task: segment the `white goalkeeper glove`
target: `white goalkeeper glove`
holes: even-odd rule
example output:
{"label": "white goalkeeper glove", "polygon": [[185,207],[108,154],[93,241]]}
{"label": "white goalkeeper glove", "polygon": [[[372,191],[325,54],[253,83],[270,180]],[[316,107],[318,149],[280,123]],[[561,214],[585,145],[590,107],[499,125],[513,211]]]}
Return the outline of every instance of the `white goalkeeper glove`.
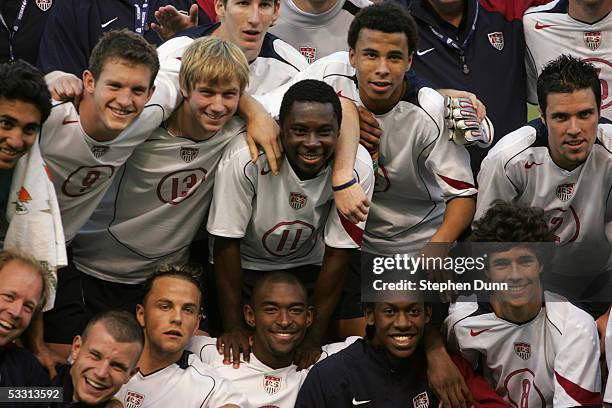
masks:
{"label": "white goalkeeper glove", "polygon": [[493,141],[494,135],[494,129],[492,123],[488,117],[485,117],[483,121],[479,123],[477,118],[476,109],[468,98],[447,96],[445,99],[445,123],[450,132],[449,140],[459,145],[470,146],[474,144],[482,148],[486,148],[490,146]]}

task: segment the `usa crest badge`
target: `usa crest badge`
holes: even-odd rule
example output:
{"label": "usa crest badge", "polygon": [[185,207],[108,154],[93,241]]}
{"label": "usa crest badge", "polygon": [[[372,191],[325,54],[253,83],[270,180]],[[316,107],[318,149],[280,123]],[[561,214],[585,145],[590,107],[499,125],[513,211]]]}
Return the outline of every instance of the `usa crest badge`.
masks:
{"label": "usa crest badge", "polygon": [[264,389],[269,395],[273,395],[275,394],[280,390],[281,386],[281,377],[269,374],[265,374],[267,375],[264,375],[263,384]]}
{"label": "usa crest badge", "polygon": [[102,146],[96,145],[98,146],[93,146],[91,147],[91,151],[94,156],[95,157],[99,159],[100,158],[106,154],[109,149],[109,146]]}
{"label": "usa crest badge", "polygon": [[602,35],[601,31],[593,31],[589,32],[584,32],[583,37],[585,45],[592,51],[594,51],[600,47],[602,40]]}
{"label": "usa crest badge", "polygon": [[309,64],[313,63],[316,59],[316,52],[317,52],[315,47],[301,46],[299,49],[300,53],[306,58]]}
{"label": "usa crest badge", "polygon": [[528,360],[530,358],[531,354],[531,347],[529,343],[521,342],[517,342],[519,343],[514,343],[514,350],[517,355],[522,359],[524,360]]}
{"label": "usa crest badge", "polygon": [[414,408],[428,408],[429,406],[429,400],[427,392],[422,392],[413,398],[413,404]]}
{"label": "usa crest badge", "polygon": [[556,189],[555,193],[558,198],[562,201],[567,201],[572,197],[574,190],[575,183],[568,183],[570,184],[565,184],[559,185]]}
{"label": "usa crest badge", "polygon": [[187,163],[189,163],[193,161],[197,156],[199,152],[199,148],[183,147],[181,147],[180,151],[180,155],[183,160]]}
{"label": "usa crest badge", "polygon": [[18,197],[15,203],[15,210],[16,214],[21,214],[21,215],[29,213],[27,204],[33,199],[26,188],[22,186],[17,195]]}
{"label": "usa crest badge", "polygon": [[307,197],[301,193],[291,192],[289,198],[289,204],[294,210],[298,210],[304,207],[307,201]]}
{"label": "usa crest badge", "polygon": [[141,394],[137,393],[133,391],[127,391],[126,398],[125,397],[126,408],[137,408],[141,407],[145,397]]}
{"label": "usa crest badge", "polygon": [[36,0],[35,2],[39,9],[46,12],[47,11],[51,8],[52,4],[52,0]]}
{"label": "usa crest badge", "polygon": [[493,32],[488,34],[488,38],[491,45],[495,48],[500,51],[502,51],[504,47],[504,37],[502,32]]}

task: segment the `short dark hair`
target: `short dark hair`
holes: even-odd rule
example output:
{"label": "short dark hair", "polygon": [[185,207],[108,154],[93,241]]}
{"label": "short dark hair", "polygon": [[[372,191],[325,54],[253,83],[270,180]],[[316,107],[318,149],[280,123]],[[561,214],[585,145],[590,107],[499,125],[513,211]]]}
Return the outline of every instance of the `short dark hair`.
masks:
{"label": "short dark hair", "polygon": [[537,81],[537,91],[538,101],[541,110],[545,115],[547,106],[547,96],[551,93],[571,93],[576,91],[590,88],[594,94],[597,106],[598,112],[600,111],[601,101],[601,86],[596,68],[591,64],[580,59],[564,54],[545,65]]}
{"label": "short dark hair", "polygon": [[278,283],[298,286],[303,293],[307,303],[308,303],[308,294],[306,289],[302,282],[294,275],[286,272],[280,271],[273,272],[269,272],[265,274],[258,280],[253,288],[249,302],[250,305],[254,310],[255,306],[255,299],[257,295],[262,289],[266,284],[270,283],[274,284]]}
{"label": "short dark hair", "polygon": [[47,119],[50,114],[51,108],[51,96],[41,72],[28,63],[22,60],[13,62],[0,64],[0,98],[8,100],[17,100],[34,105],[41,115],[41,124]]}
{"label": "short dark hair", "polygon": [[117,342],[126,343],[134,342],[139,344],[143,349],[144,345],[144,332],[133,314],[123,310],[110,310],[95,315],[88,323],[81,336],[83,342],[85,342],[90,330],[96,323],[101,322],[105,327],[108,332]]}
{"label": "short dark hair", "polygon": [[[474,222],[472,232],[469,239],[470,242],[497,243],[494,252],[502,252],[517,246],[517,243],[531,243],[554,242],[554,233],[550,230],[542,209],[538,208],[517,205],[500,200],[496,200],[481,218]],[[533,249],[541,264],[546,260],[550,248],[538,246]]]}
{"label": "short dark hair", "polygon": [[152,289],[155,280],[164,277],[172,277],[182,279],[196,286],[200,294],[200,303],[199,307],[201,308],[203,294],[201,285],[202,267],[198,265],[189,263],[183,264],[168,264],[160,266],[157,271],[149,276],[143,284],[143,295],[142,304],[144,307],[147,298]]}
{"label": "short dark hair", "polygon": [[356,44],[360,33],[363,28],[379,31],[386,33],[405,33],[409,52],[412,53],[417,47],[418,32],[416,23],[412,16],[402,7],[391,2],[384,2],[382,3],[369,6],[362,9],[357,13],[350,26],[348,34],[348,44],[350,48],[356,49]]}
{"label": "short dark hair", "polygon": [[342,108],[339,98],[332,87],[324,82],[317,80],[307,79],[298,82],[291,86],[284,94],[279,113],[279,121],[281,129],[292,107],[294,102],[315,102],[324,104],[329,102],[332,106],[338,123],[338,128],[340,128],[342,117]]}
{"label": "short dark hair", "polygon": [[142,37],[126,29],[108,31],[102,36],[92,51],[89,61],[89,69],[92,73],[94,79],[98,79],[106,63],[113,58],[124,60],[131,64],[140,64],[149,68],[151,72],[150,86],[152,86],[159,70],[159,60],[157,52],[154,46],[150,44]]}

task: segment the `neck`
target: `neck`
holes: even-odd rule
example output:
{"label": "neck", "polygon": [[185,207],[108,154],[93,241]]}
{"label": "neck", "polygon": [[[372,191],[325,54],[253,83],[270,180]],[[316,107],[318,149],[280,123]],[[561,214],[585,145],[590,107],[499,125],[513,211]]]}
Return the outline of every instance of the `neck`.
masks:
{"label": "neck", "polygon": [[508,321],[515,323],[523,323],[531,320],[537,316],[541,309],[542,305],[541,297],[534,300],[525,305],[519,307],[515,307],[509,304],[507,301],[501,300],[494,294],[491,297],[491,305],[496,315]]}
{"label": "neck", "polygon": [[429,3],[439,16],[445,21],[458,28],[462,20],[464,12],[464,2],[458,2],[454,4],[448,5],[441,5],[436,3],[436,1],[432,1],[430,0]]}
{"label": "neck", "polygon": [[[214,30],[211,36],[230,42],[233,42],[225,26],[222,21],[218,28]],[[261,51],[261,43],[257,49],[241,49],[245,55],[249,64],[253,62],[259,55]],[[281,1],[277,0],[275,1]]]}
{"label": "neck", "polygon": [[268,353],[263,352],[263,348],[256,338],[254,338],[253,349],[253,353],[257,359],[267,366],[273,369],[278,369],[290,366],[292,364],[294,357],[294,353],[282,356],[273,356]]}
{"label": "neck", "polygon": [[148,345],[145,339],[145,347],[138,363],[140,372],[146,375],[165,368],[179,360],[183,354],[182,350],[175,353],[165,353],[159,350],[156,350]]}
{"label": "neck", "polygon": [[179,107],[172,114],[165,124],[167,130],[172,136],[187,138],[193,140],[199,141],[207,139],[215,133],[204,130],[195,117],[190,108],[189,104],[183,101]]}
{"label": "neck", "polygon": [[570,0],[568,11],[569,16],[577,20],[587,23],[592,23],[600,20],[608,14],[612,9],[612,0],[601,1],[595,4],[587,4],[573,0]]}
{"label": "neck", "polygon": [[361,100],[366,108],[376,115],[384,114],[390,111],[400,100],[404,94],[407,87],[407,83],[405,79],[400,87],[386,100],[381,100],[375,101],[369,100],[362,88],[359,88],[359,95]]}
{"label": "neck", "polygon": [[335,6],[338,0],[326,0],[314,2],[307,0],[293,0],[294,4],[302,11],[306,13],[315,14],[321,14],[329,10]]}
{"label": "neck", "polygon": [[79,112],[80,122],[83,129],[88,136],[97,141],[102,142],[113,140],[122,132],[118,131],[110,131],[104,128],[101,121],[98,118],[93,104],[93,100],[91,96],[85,92],[82,100],[79,105]]}

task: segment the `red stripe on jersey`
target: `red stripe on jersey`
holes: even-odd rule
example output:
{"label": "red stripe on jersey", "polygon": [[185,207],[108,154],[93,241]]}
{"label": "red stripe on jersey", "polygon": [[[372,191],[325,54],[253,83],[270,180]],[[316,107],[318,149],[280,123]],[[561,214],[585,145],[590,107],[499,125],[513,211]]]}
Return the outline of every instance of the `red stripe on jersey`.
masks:
{"label": "red stripe on jersey", "polygon": [[52,181],[52,176],[50,171],[47,166],[48,165],[44,165],[43,167],[50,181],[51,179]]}
{"label": "red stripe on jersey", "polygon": [[569,380],[563,377],[555,371],[555,377],[557,381],[562,387],[569,396],[576,401],[582,405],[595,405],[602,406],[602,398],[600,392],[592,392],[583,388]]}
{"label": "red stripe on jersey", "polygon": [[364,231],[355,224],[354,224],[347,219],[337,210],[338,215],[342,225],[345,230],[356,244],[360,246],[362,245],[362,240]]}
{"label": "red stripe on jersey", "polygon": [[457,190],[464,190],[474,188],[476,187],[474,185],[467,182],[458,180],[438,174],[439,177],[452,187]]}
{"label": "red stripe on jersey", "polygon": [[529,7],[537,6],[545,4],[552,0],[516,0],[512,1],[504,0],[479,0],[480,5],[489,12],[496,13],[501,13],[507,21],[511,21],[516,20],[521,21],[524,13]]}

